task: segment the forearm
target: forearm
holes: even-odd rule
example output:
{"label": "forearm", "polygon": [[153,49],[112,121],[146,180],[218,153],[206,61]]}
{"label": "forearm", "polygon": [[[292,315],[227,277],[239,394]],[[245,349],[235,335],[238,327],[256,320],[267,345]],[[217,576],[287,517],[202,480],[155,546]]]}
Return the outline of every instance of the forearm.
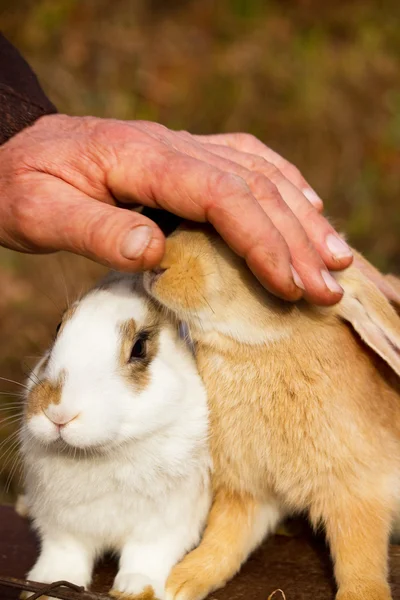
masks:
{"label": "forearm", "polygon": [[55,107],[49,100],[44,93],[35,74],[20,54],[0,33],[0,145],[5,142],[14,135],[26,127],[32,124],[41,116],[57,112]]}

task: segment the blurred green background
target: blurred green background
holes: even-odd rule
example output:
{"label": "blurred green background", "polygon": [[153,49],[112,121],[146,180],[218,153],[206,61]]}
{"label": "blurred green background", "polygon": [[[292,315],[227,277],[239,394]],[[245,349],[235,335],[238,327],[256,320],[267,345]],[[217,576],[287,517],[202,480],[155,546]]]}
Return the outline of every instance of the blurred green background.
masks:
{"label": "blurred green background", "polygon": [[[0,0],[0,28],[33,65],[47,93],[60,110],[71,114],[158,121],[170,127],[198,133],[240,131],[251,132],[297,165],[324,200],[327,212],[357,248],[382,269],[400,272],[400,4],[396,1],[251,0],[5,0]],[[0,250],[0,376],[21,381],[48,343],[68,296],[73,297],[93,281],[103,269],[84,260],[68,256],[31,257]],[[19,386],[2,381],[0,400],[9,407],[0,414],[0,501],[14,498],[19,478],[13,437],[4,443],[6,436],[15,434],[20,398],[9,394],[19,392]]]}

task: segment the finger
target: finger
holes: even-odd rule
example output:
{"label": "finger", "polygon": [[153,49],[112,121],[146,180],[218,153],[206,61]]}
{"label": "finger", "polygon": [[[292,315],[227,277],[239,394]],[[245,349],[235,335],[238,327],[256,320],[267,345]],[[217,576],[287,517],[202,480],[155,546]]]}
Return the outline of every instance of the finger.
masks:
{"label": "finger", "polygon": [[328,268],[334,270],[340,270],[350,265],[352,260],[352,251],[336,232],[329,222],[312,207],[305,197],[285,176],[278,168],[258,156],[243,153],[221,146],[214,145],[209,148],[219,155],[234,161],[250,170],[261,173],[275,184],[282,197],[302,224],[309,238],[323,259]]}
{"label": "finger", "polygon": [[296,167],[277,153],[264,144],[254,136],[250,134],[240,133],[234,133],[230,134],[221,134],[201,136],[192,136],[200,142],[214,144],[231,148],[240,152],[251,154],[258,156],[277,167],[293,185],[297,187],[320,213],[323,209],[323,201],[308,183]]}
{"label": "finger", "polygon": [[[306,299],[317,304],[328,305],[339,301],[343,292],[336,280],[329,273],[319,255],[311,243],[299,221],[281,197],[277,189],[266,176],[261,173],[247,169],[237,162],[225,158],[239,155],[239,161],[250,160],[251,156],[227,148],[216,146],[207,146],[194,143],[190,134],[178,135],[167,130],[162,133],[170,144],[176,148],[224,171],[240,176],[247,184],[250,190],[273,224],[282,235],[290,251],[292,265],[296,272],[297,282],[304,290]],[[264,159],[259,159],[265,171],[268,164]],[[221,156],[207,149],[208,148],[220,150]],[[293,185],[289,184],[297,193],[301,195]],[[304,199],[308,207],[312,208],[308,202]],[[322,222],[326,221],[321,217]]]}
{"label": "finger", "polygon": [[[49,182],[47,178],[40,177],[40,186],[41,196],[18,201],[14,214],[14,239],[18,239],[16,248],[26,252],[64,250],[79,254],[118,270],[125,271],[138,271],[153,268],[161,261],[164,251],[164,235],[154,223],[139,213],[101,203],[86,196],[68,184],[64,184],[64,191],[60,193],[60,181]],[[55,211],[54,198],[57,198],[58,203]]]}
{"label": "finger", "polygon": [[286,240],[292,257],[292,265],[302,281],[304,290],[304,298],[310,302],[321,305],[330,305],[340,300],[344,291],[327,269],[299,222],[277,193],[276,208],[271,212],[271,196],[265,197],[253,190],[263,208],[272,215],[271,220]]}
{"label": "finger", "polygon": [[[304,297],[310,302],[323,305],[329,305],[340,300],[343,293],[342,288],[330,274],[303,227],[281,196],[280,191],[270,180],[261,174],[245,169],[244,171],[239,167],[241,175],[264,210],[269,216],[272,222],[285,239],[290,251],[292,265],[299,276],[304,288]],[[227,164],[226,167],[238,172],[234,162],[233,166]]]}
{"label": "finger", "polygon": [[244,257],[253,272],[270,291],[286,299],[295,300],[301,296],[301,290],[294,283],[290,262],[290,254],[286,243],[269,218],[262,209],[243,179],[204,162],[186,155],[162,144],[157,145],[153,143],[139,154],[134,146],[131,151],[125,145],[125,151],[119,155],[118,162],[111,165],[107,173],[107,184],[113,195],[126,201],[137,201],[148,206],[160,207],[186,219],[201,222],[209,221],[235,252]]}

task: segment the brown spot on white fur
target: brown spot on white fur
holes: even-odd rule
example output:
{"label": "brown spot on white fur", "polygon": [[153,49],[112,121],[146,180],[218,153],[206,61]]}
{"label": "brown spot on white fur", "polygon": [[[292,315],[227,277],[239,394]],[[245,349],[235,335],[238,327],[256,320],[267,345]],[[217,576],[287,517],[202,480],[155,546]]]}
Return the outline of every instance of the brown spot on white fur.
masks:
{"label": "brown spot on white fur", "polygon": [[[132,386],[138,391],[143,391],[148,385],[150,376],[149,371],[150,364],[156,355],[158,350],[158,338],[160,330],[161,320],[159,313],[156,310],[150,300],[147,307],[148,313],[146,320],[146,327],[141,329],[137,327],[135,320],[131,319],[121,324],[120,329],[121,344],[119,356],[120,368],[125,377]],[[139,339],[143,340],[145,351],[145,356],[140,359],[130,361],[130,355],[135,344]]]}
{"label": "brown spot on white fur", "polygon": [[26,406],[26,414],[28,418],[33,416],[43,411],[51,404],[59,404],[61,400],[62,388],[65,376],[65,374],[61,373],[56,382],[53,382],[47,379],[45,379],[33,386],[28,396]]}

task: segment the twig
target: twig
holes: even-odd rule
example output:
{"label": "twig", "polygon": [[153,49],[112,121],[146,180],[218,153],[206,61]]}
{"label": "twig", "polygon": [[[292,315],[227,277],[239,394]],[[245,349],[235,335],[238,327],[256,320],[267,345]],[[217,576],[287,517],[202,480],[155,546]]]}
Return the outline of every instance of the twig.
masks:
{"label": "twig", "polygon": [[280,589],[276,589],[278,590],[273,591],[268,598],[268,600],[271,600],[277,593],[281,593],[283,600],[287,600],[286,599],[285,593]]}
{"label": "twig", "polygon": [[51,592],[51,596],[60,600],[108,600],[109,596],[105,594],[97,594],[90,592],[79,586],[67,581],[59,581],[48,584],[44,584],[16,578],[0,576],[0,586],[15,588],[22,591],[33,592],[33,595],[29,597],[29,600],[37,600]]}

